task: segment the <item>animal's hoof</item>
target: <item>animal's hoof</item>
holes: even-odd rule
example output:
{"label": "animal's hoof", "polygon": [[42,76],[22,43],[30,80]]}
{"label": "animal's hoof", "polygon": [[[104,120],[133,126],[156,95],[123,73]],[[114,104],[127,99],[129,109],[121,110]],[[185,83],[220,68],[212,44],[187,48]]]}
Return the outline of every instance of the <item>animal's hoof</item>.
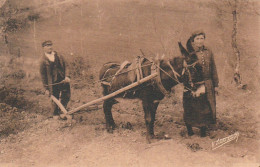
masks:
{"label": "animal's hoof", "polygon": [[151,144],[151,139],[146,138],[146,142],[147,144]]}
{"label": "animal's hoof", "polygon": [[147,137],[146,135],[146,140],[147,144],[151,144],[153,139],[155,139],[155,135],[148,135]]}
{"label": "animal's hoof", "polygon": [[152,133],[149,137],[149,139],[156,139],[156,136],[153,134]]}
{"label": "animal's hoof", "polygon": [[117,128],[116,124],[114,124],[111,126],[113,131],[114,130]]}
{"label": "animal's hoof", "polygon": [[206,137],[208,135],[204,134],[201,134],[200,137]]}
{"label": "animal's hoof", "polygon": [[107,128],[107,132],[111,134],[113,134],[113,129],[109,128],[108,130]]}
{"label": "animal's hoof", "polygon": [[164,137],[165,140],[171,139],[171,137],[167,134],[165,134]]}
{"label": "animal's hoof", "polygon": [[192,132],[188,132],[188,136],[193,136],[194,134],[193,130]]}

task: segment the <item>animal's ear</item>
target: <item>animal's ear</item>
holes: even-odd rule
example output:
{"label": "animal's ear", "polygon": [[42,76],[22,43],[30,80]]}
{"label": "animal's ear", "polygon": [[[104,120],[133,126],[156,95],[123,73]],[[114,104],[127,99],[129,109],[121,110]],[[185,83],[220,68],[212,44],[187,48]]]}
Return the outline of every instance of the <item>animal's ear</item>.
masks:
{"label": "animal's ear", "polygon": [[178,42],[178,43],[180,50],[181,54],[186,57],[190,56],[189,55],[188,51],[184,48],[181,42]]}
{"label": "animal's ear", "polygon": [[187,51],[190,53],[194,52],[194,50],[192,44],[192,40],[193,39],[189,38],[186,44]]}

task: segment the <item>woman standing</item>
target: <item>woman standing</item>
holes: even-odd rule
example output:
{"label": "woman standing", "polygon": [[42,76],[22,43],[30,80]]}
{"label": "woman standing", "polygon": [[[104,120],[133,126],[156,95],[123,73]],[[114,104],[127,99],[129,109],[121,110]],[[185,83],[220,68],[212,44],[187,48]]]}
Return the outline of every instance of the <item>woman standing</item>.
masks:
{"label": "woman standing", "polygon": [[201,137],[206,137],[206,131],[208,124],[216,124],[216,102],[215,91],[217,91],[218,83],[218,77],[215,63],[214,59],[213,54],[210,49],[205,46],[204,47],[204,43],[206,35],[203,31],[197,31],[192,34],[187,42],[186,46],[188,51],[190,55],[194,54],[197,56],[198,62],[202,68],[201,72],[202,72],[203,81],[202,83],[205,87],[205,93],[198,97],[194,97],[191,91],[188,90],[184,92],[183,97],[184,117],[184,121],[186,125],[189,137],[190,135],[191,137],[194,133],[192,129],[193,126],[200,128],[200,133]]}

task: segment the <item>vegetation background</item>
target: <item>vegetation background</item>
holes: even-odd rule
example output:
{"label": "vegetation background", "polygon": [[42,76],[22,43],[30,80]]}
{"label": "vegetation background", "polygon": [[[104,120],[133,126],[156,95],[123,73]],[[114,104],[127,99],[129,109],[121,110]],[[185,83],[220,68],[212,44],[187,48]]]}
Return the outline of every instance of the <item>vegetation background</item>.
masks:
{"label": "vegetation background", "polygon": [[[241,55],[240,64],[240,74],[245,88],[241,89],[236,86],[233,76],[237,58],[232,49],[232,37],[233,23],[232,6],[227,5],[229,0],[214,1],[206,0],[141,0],[113,0],[109,1],[101,0],[1,0],[1,6],[0,77],[0,166],[149,166],[230,166],[259,165],[259,137],[258,133],[259,125],[259,89],[260,85],[259,48],[260,39],[259,26],[259,1],[255,0],[243,1],[238,1],[239,9],[237,15],[237,45]],[[49,105],[50,100],[44,95],[39,73],[39,60],[42,55],[41,43],[45,40],[52,40],[56,51],[65,56],[68,62],[72,78],[72,98],[68,108],[73,108],[102,96],[98,81],[98,72],[102,65],[109,61],[122,62],[126,60],[130,61],[140,54],[141,48],[147,57],[152,57],[165,54],[168,58],[181,55],[176,42],[180,41],[185,44],[191,33],[198,29],[203,29],[206,33],[206,45],[213,51],[220,80],[219,94],[217,98],[217,124],[208,138],[202,139],[196,135],[191,138],[187,137],[182,117],[183,112],[182,103],[182,85],[175,87],[175,92],[162,101],[157,113],[155,131],[160,136],[169,135],[172,139],[159,141],[150,145],[145,144],[145,130],[142,107],[137,100],[123,102],[114,106],[113,112],[116,122],[119,127],[113,135],[106,134],[104,127],[105,122],[102,109],[97,107],[96,110],[87,111],[76,114],[73,121],[58,121],[50,118]],[[239,140],[228,144],[216,150],[211,151],[211,143],[236,132],[240,133]]]}

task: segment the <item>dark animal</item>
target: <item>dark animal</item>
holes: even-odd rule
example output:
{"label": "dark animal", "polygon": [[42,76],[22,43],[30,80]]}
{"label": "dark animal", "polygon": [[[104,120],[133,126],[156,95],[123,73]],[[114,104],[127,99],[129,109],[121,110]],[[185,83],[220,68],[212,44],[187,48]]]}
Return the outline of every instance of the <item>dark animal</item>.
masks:
{"label": "dark animal", "polygon": [[179,47],[181,52],[184,56],[187,63],[187,68],[190,69],[185,71],[190,74],[184,75],[183,74],[182,81],[184,86],[187,90],[187,88],[191,90],[195,93],[203,81],[203,73],[201,64],[198,63],[198,59],[196,54],[194,50],[191,46],[191,44],[189,41],[186,47],[187,47],[187,50],[183,47],[181,43],[179,41]]}
{"label": "dark animal", "polygon": [[[192,61],[186,54],[182,53],[184,56],[175,57],[169,60],[158,60],[156,63],[160,68],[158,72],[158,78],[153,79],[127,91],[116,96],[103,102],[103,108],[105,116],[106,124],[106,128],[108,132],[112,133],[116,126],[113,118],[111,110],[113,105],[118,102],[114,98],[120,97],[127,98],[139,98],[142,102],[144,113],[145,122],[147,130],[146,137],[148,144],[154,137],[154,124],[156,112],[158,106],[160,101],[165,97],[165,91],[170,92],[171,88],[181,82],[183,78],[182,75],[188,76],[184,78],[192,78],[190,70],[186,64],[192,63]],[[120,74],[118,74],[118,70],[120,69],[120,65],[113,63],[105,63],[100,71],[100,80],[105,81],[101,84],[103,88],[103,94],[107,95],[117,90],[132,83],[129,79],[130,72],[128,67],[120,71]],[[148,59],[144,58],[141,63],[141,74],[144,78],[152,73],[152,63]],[[138,80],[136,76],[134,81]],[[115,78],[113,76],[116,74]],[[161,82],[161,84],[157,82]]]}

